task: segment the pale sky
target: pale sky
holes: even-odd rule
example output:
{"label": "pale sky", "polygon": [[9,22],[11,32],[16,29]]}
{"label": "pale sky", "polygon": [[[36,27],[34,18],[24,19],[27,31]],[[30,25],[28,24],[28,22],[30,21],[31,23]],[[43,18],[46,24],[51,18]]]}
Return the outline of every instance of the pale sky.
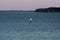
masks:
{"label": "pale sky", "polygon": [[39,8],[40,8],[53,7],[60,7],[60,0],[0,0],[0,10],[33,10]]}

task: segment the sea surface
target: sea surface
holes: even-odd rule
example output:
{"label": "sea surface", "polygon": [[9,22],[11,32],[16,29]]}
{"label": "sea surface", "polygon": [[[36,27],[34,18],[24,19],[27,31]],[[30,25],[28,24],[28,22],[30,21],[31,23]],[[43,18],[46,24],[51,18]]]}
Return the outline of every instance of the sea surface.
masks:
{"label": "sea surface", "polygon": [[[0,12],[0,40],[60,40],[60,13],[51,13],[37,12]],[[30,24],[29,19],[31,17],[32,17],[32,21]]]}

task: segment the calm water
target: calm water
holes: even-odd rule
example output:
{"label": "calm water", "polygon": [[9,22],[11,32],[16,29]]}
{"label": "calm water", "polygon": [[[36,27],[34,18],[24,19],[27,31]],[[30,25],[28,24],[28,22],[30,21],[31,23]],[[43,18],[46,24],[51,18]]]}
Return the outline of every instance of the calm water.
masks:
{"label": "calm water", "polygon": [[[0,12],[0,40],[60,40],[60,13],[43,13],[29,12]],[[29,23],[29,19],[31,16],[33,20],[32,19],[32,23]]]}

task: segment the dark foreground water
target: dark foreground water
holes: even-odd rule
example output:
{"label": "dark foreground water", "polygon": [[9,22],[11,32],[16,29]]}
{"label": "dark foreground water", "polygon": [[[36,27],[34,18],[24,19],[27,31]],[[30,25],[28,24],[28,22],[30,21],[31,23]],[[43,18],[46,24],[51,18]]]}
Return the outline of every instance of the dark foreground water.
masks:
{"label": "dark foreground water", "polygon": [[[60,40],[60,13],[43,13],[29,12],[0,12],[0,40]],[[33,20],[32,19],[32,23],[29,23],[29,20],[30,16],[31,16]]]}

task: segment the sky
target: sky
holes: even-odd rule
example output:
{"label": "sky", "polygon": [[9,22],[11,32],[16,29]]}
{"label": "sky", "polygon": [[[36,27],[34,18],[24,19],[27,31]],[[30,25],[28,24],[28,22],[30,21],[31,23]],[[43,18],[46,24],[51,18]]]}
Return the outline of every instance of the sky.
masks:
{"label": "sky", "polygon": [[0,0],[0,10],[33,10],[38,8],[42,8],[53,7],[60,7],[60,0]]}

